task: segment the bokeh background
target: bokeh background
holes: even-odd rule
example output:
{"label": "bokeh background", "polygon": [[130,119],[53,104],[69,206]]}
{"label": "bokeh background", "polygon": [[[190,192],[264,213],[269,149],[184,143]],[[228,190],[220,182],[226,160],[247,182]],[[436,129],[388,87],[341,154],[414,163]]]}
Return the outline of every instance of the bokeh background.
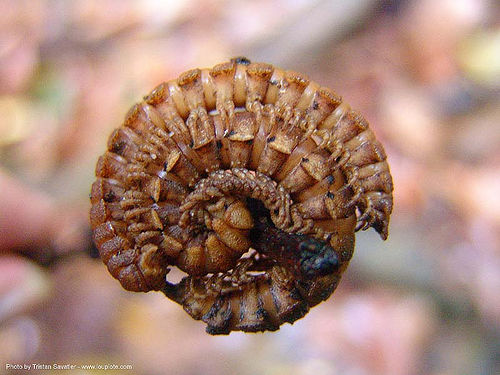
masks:
{"label": "bokeh background", "polygon": [[[51,374],[59,371],[7,370],[5,364],[102,364],[133,365],[125,374],[243,374],[446,375],[450,374],[500,374],[500,3],[495,0],[279,0],[273,1],[161,0],[0,0],[0,373]],[[395,186],[395,203],[388,240],[383,243],[373,231],[358,233],[356,253],[334,297],[314,308],[305,318],[274,333],[256,334],[233,333],[222,338],[205,335],[204,324],[191,319],[181,308],[158,293],[136,294],[124,291],[108,273],[92,249],[88,224],[89,192],[97,158],[104,150],[108,134],[121,123],[128,108],[159,83],[193,67],[208,67],[238,55],[306,73],[310,78],[334,89],[366,117],[387,151]],[[69,373],[92,374],[82,369]]]}

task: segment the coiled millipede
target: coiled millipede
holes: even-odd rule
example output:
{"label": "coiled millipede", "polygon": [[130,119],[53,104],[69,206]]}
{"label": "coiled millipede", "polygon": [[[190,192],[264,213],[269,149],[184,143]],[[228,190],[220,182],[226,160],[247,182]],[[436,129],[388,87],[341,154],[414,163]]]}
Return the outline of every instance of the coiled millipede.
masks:
{"label": "coiled millipede", "polygon": [[[328,298],[336,287],[353,253],[356,230],[372,227],[386,240],[392,204],[392,180],[384,150],[361,115],[353,111],[336,93],[311,81],[304,75],[240,57],[208,69],[194,69],[181,74],[177,79],[161,84],[129,111],[123,124],[110,135],[106,152],[98,159],[96,170],[97,180],[92,184],[90,217],[94,240],[109,271],[126,290],[146,292],[155,289],[181,305],[195,319],[205,321],[209,334],[226,334],[238,330],[250,332],[276,330],[285,322],[292,323],[306,314],[311,307]],[[177,267],[187,274],[178,284],[166,280],[170,267]]]}

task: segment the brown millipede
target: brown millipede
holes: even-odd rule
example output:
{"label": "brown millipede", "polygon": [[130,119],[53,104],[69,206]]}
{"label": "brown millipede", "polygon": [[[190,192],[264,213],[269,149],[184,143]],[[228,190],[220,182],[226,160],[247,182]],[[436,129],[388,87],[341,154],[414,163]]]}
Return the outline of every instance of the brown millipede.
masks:
{"label": "brown millipede", "polygon": [[[110,135],[106,152],[97,161],[96,180],[92,186],[90,217],[94,239],[104,263],[125,289],[136,291],[158,290],[182,306],[193,318],[203,320],[210,334],[226,334],[234,330],[251,331],[277,330],[284,321],[292,323],[306,314],[311,307],[328,298],[334,290],[353,253],[355,230],[373,227],[385,240],[392,206],[392,180],[383,147],[376,139],[366,120],[331,90],[309,80],[305,75],[239,57],[207,69],[194,69],[181,74],[177,79],[162,83],[129,111],[123,124]],[[177,267],[188,274],[176,285],[166,280],[170,267]]]}

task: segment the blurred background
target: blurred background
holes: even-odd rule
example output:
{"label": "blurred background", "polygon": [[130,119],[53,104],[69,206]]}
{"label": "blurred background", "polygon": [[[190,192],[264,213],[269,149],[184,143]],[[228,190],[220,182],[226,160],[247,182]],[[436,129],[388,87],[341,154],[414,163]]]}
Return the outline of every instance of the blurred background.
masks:
{"label": "blurred background", "polygon": [[[280,374],[409,375],[500,374],[500,3],[495,0],[279,0],[273,1],[161,0],[0,0],[0,373],[26,373],[7,369],[5,364],[111,364],[132,366],[125,374]],[[124,291],[94,256],[88,224],[89,193],[97,157],[104,152],[108,134],[120,125],[129,107],[158,84],[194,67],[209,67],[238,55],[306,73],[310,78],[337,91],[366,117],[387,151],[395,186],[395,203],[388,240],[383,243],[373,231],[358,233],[356,253],[336,293],[302,319],[273,333],[211,337],[204,333],[205,324],[192,320],[181,308],[158,293],[136,294]],[[72,373],[101,373],[81,369]],[[58,372],[30,370],[31,374]]]}

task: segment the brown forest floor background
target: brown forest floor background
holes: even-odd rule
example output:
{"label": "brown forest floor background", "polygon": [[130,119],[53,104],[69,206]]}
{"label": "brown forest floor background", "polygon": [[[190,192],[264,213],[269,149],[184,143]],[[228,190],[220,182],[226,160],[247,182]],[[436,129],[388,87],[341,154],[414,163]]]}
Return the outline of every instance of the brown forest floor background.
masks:
{"label": "brown forest floor background", "polygon": [[[7,363],[132,364],[125,374],[337,374],[360,375],[432,374],[500,374],[500,6],[496,0],[333,1],[319,0],[234,1],[214,0],[157,1],[87,0],[0,0],[0,373],[24,373],[6,370]],[[208,67],[237,55],[303,72],[340,93],[352,106],[363,113],[386,148],[395,183],[395,205],[388,241],[382,243],[374,232],[358,233],[356,253],[335,295],[292,326],[286,325],[277,333],[255,334],[234,333],[226,337],[211,337],[178,306],[158,294],[125,293],[98,259],[89,258],[88,197],[97,158],[104,150],[108,134],[121,123],[129,107],[159,83],[193,67]],[[30,371],[32,375],[59,371]]]}

